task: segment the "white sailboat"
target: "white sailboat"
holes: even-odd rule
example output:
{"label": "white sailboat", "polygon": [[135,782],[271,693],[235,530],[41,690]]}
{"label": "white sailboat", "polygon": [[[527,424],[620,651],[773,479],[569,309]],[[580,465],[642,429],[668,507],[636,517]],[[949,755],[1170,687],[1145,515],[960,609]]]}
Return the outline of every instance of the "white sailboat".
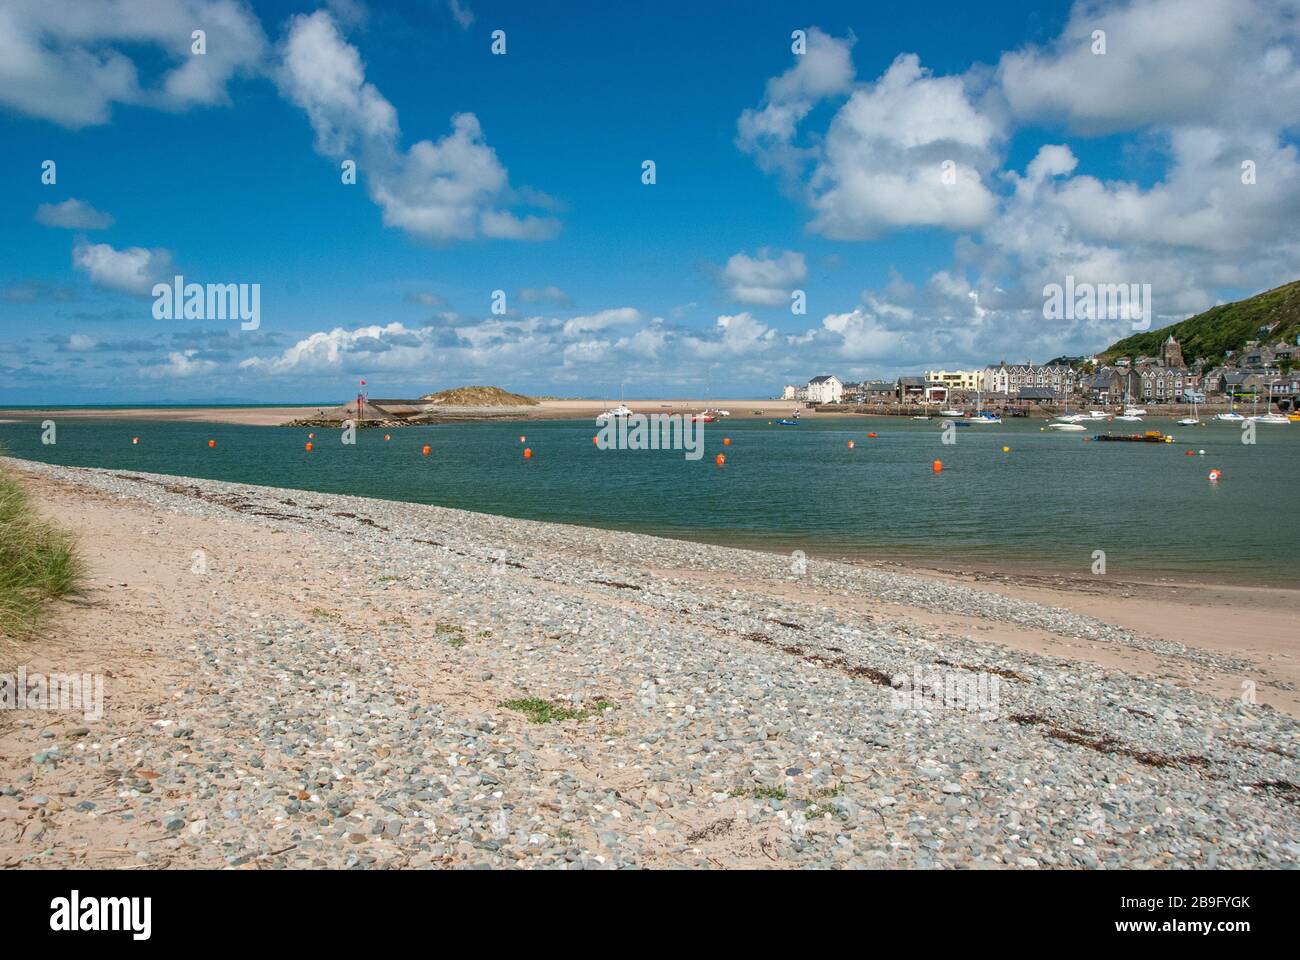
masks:
{"label": "white sailboat", "polygon": [[633,411],[624,404],[623,399],[624,386],[620,383],[620,402],[618,406],[603,412],[596,417],[596,423],[602,425],[613,419],[623,419],[633,415]]}
{"label": "white sailboat", "polygon": [[982,410],[982,393],[977,393],[977,408],[976,412],[967,418],[969,423],[974,424],[988,425],[993,424],[1002,424],[1001,418],[995,414],[991,413],[984,413]]}
{"label": "white sailboat", "polygon": [[1257,423],[1278,424],[1289,424],[1291,421],[1285,415],[1270,412],[1274,401],[1272,399],[1273,387],[1271,383],[1269,386],[1269,395],[1267,407],[1268,412],[1262,415],[1252,415],[1250,419]]}
{"label": "white sailboat", "polygon": [[1190,415],[1177,421],[1178,425],[1197,425],[1201,422],[1197,416],[1196,405],[1196,401],[1192,399]]}
{"label": "white sailboat", "polygon": [[1115,416],[1114,420],[1130,422],[1141,422],[1142,416],[1146,414],[1146,410],[1142,408],[1130,405],[1128,401],[1127,390],[1125,392],[1125,402],[1122,414]]}
{"label": "white sailboat", "polygon": [[1217,421],[1242,422],[1247,418],[1235,412],[1234,402],[1235,394],[1229,386],[1229,402],[1230,408],[1228,412],[1219,414],[1213,418]]}

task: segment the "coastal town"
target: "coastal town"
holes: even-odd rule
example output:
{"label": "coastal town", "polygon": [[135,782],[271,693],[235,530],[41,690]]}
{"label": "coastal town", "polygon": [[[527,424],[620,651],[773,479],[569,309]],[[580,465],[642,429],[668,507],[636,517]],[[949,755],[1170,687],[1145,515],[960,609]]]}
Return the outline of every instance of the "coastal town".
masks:
{"label": "coastal town", "polygon": [[785,384],[780,398],[814,406],[855,406],[874,413],[910,412],[930,406],[976,403],[1010,416],[1052,412],[1073,405],[1109,406],[1137,403],[1152,405],[1200,404],[1209,409],[1242,405],[1295,412],[1300,401],[1300,346],[1297,342],[1263,339],[1247,341],[1243,350],[1228,351],[1223,363],[1210,363],[1201,358],[1186,359],[1180,342],[1171,334],[1163,342],[1156,356],[1117,357],[1107,363],[1100,357],[1060,357],[1044,363],[1009,364],[1005,361],[979,369],[957,370],[936,369],[889,379],[850,381],[831,375],[818,375],[803,384]]}

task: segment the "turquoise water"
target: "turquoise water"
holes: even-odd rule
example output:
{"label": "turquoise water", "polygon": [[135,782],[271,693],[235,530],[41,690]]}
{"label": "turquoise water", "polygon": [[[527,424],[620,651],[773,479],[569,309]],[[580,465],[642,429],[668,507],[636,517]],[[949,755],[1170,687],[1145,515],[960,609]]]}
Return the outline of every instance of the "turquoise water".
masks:
{"label": "turquoise water", "polygon": [[[1175,576],[1218,581],[1295,585],[1297,534],[1294,491],[1300,468],[1300,424],[1258,427],[1256,445],[1242,445],[1240,427],[1226,423],[1184,428],[1162,420],[1108,427],[1117,433],[1160,428],[1177,436],[1176,444],[1101,444],[1082,440],[1091,434],[1041,432],[1042,421],[1009,421],[999,426],[961,428],[954,445],[941,444],[939,421],[852,417],[779,428],[759,419],[706,426],[704,460],[686,461],[680,451],[601,451],[590,442],[595,429],[590,420],[436,425],[383,431],[359,430],[355,447],[341,444],[339,432],[318,430],[313,453],[304,451],[307,429],[58,418],[58,444],[42,445],[37,421],[0,424],[0,444],[16,456],[62,464],[127,469],[435,504],[478,511],[827,556],[861,556],[1090,575],[1093,550],[1105,550],[1109,574],[1119,577]],[[1224,471],[1218,484],[1206,480],[1211,467]],[[524,461],[520,434],[536,456]],[[938,457],[945,468],[936,476],[930,465]],[[1206,456],[1185,456],[1186,449],[1205,450]]]}

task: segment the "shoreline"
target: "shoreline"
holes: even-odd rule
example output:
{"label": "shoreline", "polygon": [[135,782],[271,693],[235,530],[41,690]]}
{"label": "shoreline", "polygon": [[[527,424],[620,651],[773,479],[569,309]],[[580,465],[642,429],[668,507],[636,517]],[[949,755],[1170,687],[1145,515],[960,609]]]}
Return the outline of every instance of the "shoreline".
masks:
{"label": "shoreline", "polygon": [[[1293,628],[1277,647],[1241,641],[1270,614],[1247,603],[1230,607],[1234,633],[1179,637],[1171,613],[1209,621],[1184,599],[1154,605],[1150,631],[1131,628],[1109,598],[1026,583],[969,582],[814,559],[802,576],[790,573],[788,556],[351,496],[11,460],[43,511],[82,536],[94,582],[41,643],[16,651],[32,669],[79,669],[107,676],[104,718],[0,713],[0,863],[10,866],[585,867],[1277,867],[1300,861],[1294,788],[1297,667]],[[1002,697],[978,715],[942,702],[899,702],[889,679],[924,674],[997,679]],[[529,722],[533,703],[562,711],[550,722]],[[1243,678],[1257,686],[1258,704],[1241,698]]]}
{"label": "shoreline", "polygon": [[[337,409],[316,404],[284,404],[261,406],[176,406],[17,408],[0,408],[0,420],[19,421],[61,417],[79,419],[199,422],[257,426],[291,426],[297,421],[308,423],[325,422],[311,414]],[[812,420],[868,418],[909,419],[928,413],[931,420],[941,420],[937,413],[920,408],[904,407],[894,412],[865,411],[846,405],[841,408],[806,408],[801,401],[764,399],[718,400],[680,399],[625,400],[625,404],[636,414],[690,414],[710,407],[728,409],[728,420],[778,419],[798,410],[801,419]],[[493,420],[527,422],[531,421],[593,418],[615,405],[615,401],[589,400],[541,400],[531,407],[449,406],[438,408],[433,415],[443,422],[472,422]],[[1160,413],[1162,406],[1149,407],[1154,411],[1144,420],[1171,421],[1186,415],[1185,405],[1169,405],[1167,414]],[[1051,420],[1056,414],[1032,409],[1025,416],[1007,416],[1014,420]],[[1095,426],[1114,429],[1114,424],[1100,420]],[[391,426],[409,425],[390,420],[376,421]],[[1211,407],[1202,406],[1202,413],[1213,414]]]}

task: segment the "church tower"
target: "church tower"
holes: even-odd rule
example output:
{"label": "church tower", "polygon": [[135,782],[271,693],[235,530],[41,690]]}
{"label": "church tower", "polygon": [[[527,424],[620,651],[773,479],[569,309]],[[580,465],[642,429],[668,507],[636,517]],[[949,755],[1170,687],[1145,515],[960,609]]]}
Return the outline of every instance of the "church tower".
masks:
{"label": "church tower", "polygon": [[1167,368],[1176,367],[1183,367],[1184,363],[1181,346],[1171,333],[1167,340],[1161,346],[1161,365]]}

